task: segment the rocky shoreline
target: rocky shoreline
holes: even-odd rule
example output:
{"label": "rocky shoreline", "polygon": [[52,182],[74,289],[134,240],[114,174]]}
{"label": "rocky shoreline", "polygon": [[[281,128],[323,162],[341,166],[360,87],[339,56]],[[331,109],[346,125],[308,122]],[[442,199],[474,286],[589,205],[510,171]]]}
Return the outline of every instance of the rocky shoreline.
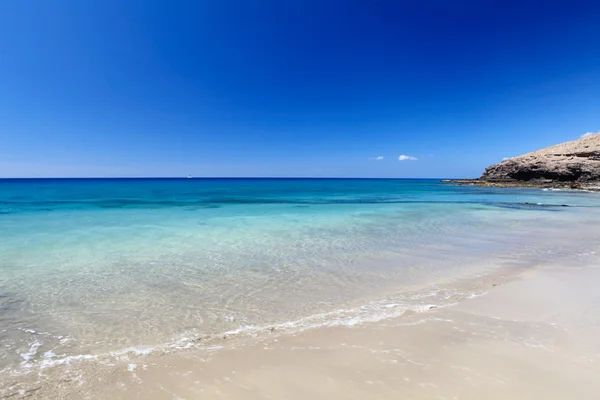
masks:
{"label": "rocky shoreline", "polygon": [[442,182],[462,186],[496,187],[499,188],[534,188],[579,190],[594,191],[600,191],[600,181],[580,183],[576,182],[539,181],[489,181],[476,178],[471,179],[448,179],[442,180]]}
{"label": "rocky shoreline", "polygon": [[466,186],[503,187],[519,187],[600,191],[600,132],[595,134],[589,134],[577,140],[552,146],[536,151],[504,160],[487,168],[479,179],[449,179],[442,182]]}

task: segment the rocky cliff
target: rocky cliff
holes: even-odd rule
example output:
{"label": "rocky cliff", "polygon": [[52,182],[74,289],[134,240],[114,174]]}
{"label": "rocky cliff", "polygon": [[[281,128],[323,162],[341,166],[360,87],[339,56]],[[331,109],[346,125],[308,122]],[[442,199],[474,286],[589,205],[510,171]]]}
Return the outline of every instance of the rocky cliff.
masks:
{"label": "rocky cliff", "polygon": [[476,180],[469,180],[457,181],[458,183],[491,186],[526,186],[587,188],[596,189],[600,187],[600,132],[583,137],[577,140],[548,147],[543,149],[508,159],[487,168],[481,177]]}
{"label": "rocky cliff", "polygon": [[487,168],[480,179],[490,182],[539,181],[564,182],[583,182],[600,181],[600,133],[596,133],[571,142],[560,144],[520,156],[508,159]]}

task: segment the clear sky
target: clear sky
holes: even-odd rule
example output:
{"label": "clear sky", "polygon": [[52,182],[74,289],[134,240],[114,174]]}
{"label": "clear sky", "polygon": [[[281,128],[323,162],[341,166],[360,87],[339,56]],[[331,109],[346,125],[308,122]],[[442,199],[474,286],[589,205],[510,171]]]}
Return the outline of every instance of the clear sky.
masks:
{"label": "clear sky", "polygon": [[286,176],[383,177],[477,177],[487,165],[515,155],[600,130],[600,1],[474,0],[337,0],[245,0],[182,1],[126,0],[2,1],[0,5],[0,177],[162,176]]}

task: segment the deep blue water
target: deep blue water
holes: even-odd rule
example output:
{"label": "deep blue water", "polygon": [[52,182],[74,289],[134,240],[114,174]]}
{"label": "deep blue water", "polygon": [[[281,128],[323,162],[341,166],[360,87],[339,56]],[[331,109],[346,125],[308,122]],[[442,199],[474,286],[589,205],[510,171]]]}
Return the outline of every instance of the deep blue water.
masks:
{"label": "deep blue water", "polygon": [[[417,203],[471,203],[490,204],[531,203],[551,198],[536,189],[516,189],[509,192],[503,189],[462,187],[451,186],[432,179],[297,179],[207,178],[201,179],[0,179],[0,212],[5,214],[32,211],[45,212],[55,210],[106,208],[118,208],[203,207],[212,208],[238,204],[278,204],[301,205]],[[577,204],[590,204],[586,196],[579,196],[577,192],[569,192]],[[551,200],[556,201],[555,195]]]}

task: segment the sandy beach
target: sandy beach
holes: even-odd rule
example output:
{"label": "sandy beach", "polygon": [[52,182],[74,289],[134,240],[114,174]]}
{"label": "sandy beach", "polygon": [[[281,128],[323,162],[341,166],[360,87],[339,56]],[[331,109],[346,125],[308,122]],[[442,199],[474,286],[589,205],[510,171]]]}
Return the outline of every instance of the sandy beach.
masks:
{"label": "sandy beach", "polygon": [[242,399],[398,399],[533,399],[595,399],[600,391],[600,341],[600,294],[597,290],[600,272],[597,256],[592,252],[561,266],[550,266],[527,270],[516,275],[505,274],[486,278],[489,291],[448,306],[407,313],[399,317],[353,326],[318,328],[290,335],[275,332],[238,346],[204,345],[201,350],[176,353],[126,356],[111,366],[73,362],[78,376],[69,375],[69,364],[49,369],[46,383],[25,392],[15,386],[12,398],[75,399]]}
{"label": "sandy beach", "polygon": [[600,1],[499,2],[495,1],[92,1],[3,1],[0,14],[0,264],[0,400],[600,400]]}

